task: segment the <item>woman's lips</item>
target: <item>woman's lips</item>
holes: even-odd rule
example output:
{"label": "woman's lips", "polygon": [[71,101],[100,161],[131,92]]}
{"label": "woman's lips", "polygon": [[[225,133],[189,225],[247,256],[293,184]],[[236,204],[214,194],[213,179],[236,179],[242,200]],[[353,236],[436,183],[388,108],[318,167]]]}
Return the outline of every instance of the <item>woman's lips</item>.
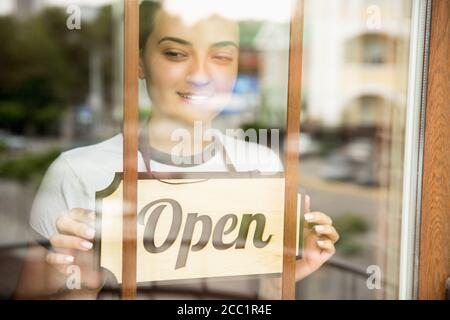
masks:
{"label": "woman's lips", "polygon": [[200,104],[205,102],[212,97],[212,94],[201,94],[195,93],[181,92],[177,92],[178,95],[185,101],[189,103]]}

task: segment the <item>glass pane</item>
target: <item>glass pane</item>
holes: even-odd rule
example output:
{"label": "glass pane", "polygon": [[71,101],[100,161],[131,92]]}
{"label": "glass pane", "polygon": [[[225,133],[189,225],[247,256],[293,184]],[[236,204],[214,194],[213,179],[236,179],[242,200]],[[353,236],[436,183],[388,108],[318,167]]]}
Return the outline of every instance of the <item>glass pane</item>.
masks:
{"label": "glass pane", "polygon": [[[100,142],[120,132],[122,120],[117,110],[122,110],[120,76],[117,72],[120,46],[118,42],[122,17],[120,1],[63,1],[17,0],[0,2],[0,36],[2,44],[0,48],[1,87],[0,92],[0,272],[0,298],[52,298],[63,292],[58,290],[70,287],[75,289],[79,284],[76,279],[79,270],[69,267],[70,259],[71,251],[60,250],[61,243],[54,243],[54,251],[48,251],[42,246],[48,246],[50,238],[65,226],[55,224],[60,215],[69,217],[68,210],[75,208],[93,209],[94,201],[84,195],[96,190],[97,185],[83,184],[77,174],[94,169],[95,174],[101,175],[105,172],[92,167],[89,157],[76,157],[90,152],[79,148]],[[93,255],[76,255],[77,261],[92,261]],[[63,274],[67,268],[75,281],[66,283]],[[46,255],[50,263],[61,266],[55,268],[46,263]],[[28,240],[33,245],[27,250]],[[91,238],[89,233],[83,237]]]}
{"label": "glass pane", "polygon": [[[281,232],[282,227],[284,179],[279,175],[283,170],[281,147],[286,125],[290,10],[289,1],[260,1],[257,8],[251,2],[231,1],[143,1],[140,7],[140,113],[141,117],[140,144],[144,165],[140,170],[149,172],[162,182],[154,188],[167,189],[165,195],[175,201],[183,211],[188,209],[199,214],[204,220],[195,226],[203,235],[207,235],[205,220],[212,219],[213,234],[210,242],[200,249],[191,251],[181,267],[174,269],[170,262],[148,276],[138,268],[139,294],[144,297],[165,298],[235,298],[242,299],[281,298],[280,279],[282,248],[282,241],[270,242],[268,236],[274,225]],[[259,258],[248,248],[253,246],[251,230],[247,238],[244,251],[233,245],[226,245],[220,250],[214,244],[217,226],[222,218],[210,209],[211,204],[219,212],[236,214],[236,220],[228,235],[224,235],[225,242],[238,238],[245,219],[242,213],[265,214],[274,203],[278,203],[277,217],[265,216],[265,228],[261,240],[277,244],[275,253],[259,253]],[[179,181],[192,176],[191,187],[167,186],[162,185],[175,172]],[[277,186],[270,196],[263,199],[252,194],[268,193],[271,187],[258,188],[257,184],[265,179],[274,180]],[[176,260],[179,237],[176,241],[159,256],[167,257],[167,261]],[[226,182],[235,185],[230,189],[222,185],[221,177],[236,177]],[[156,199],[149,195],[148,199],[139,203],[138,208]],[[171,215],[166,209],[160,219],[161,223]],[[264,179],[248,180],[250,172]],[[149,225],[151,211],[144,218]],[[192,197],[182,196],[193,189]],[[221,203],[225,193],[229,201]],[[139,251],[145,256],[149,249]],[[255,224],[255,232],[262,225]],[[144,279],[157,279],[151,283]],[[147,193],[161,194],[156,191]]]}
{"label": "glass pane", "polygon": [[312,211],[322,211],[332,217],[334,225],[340,235],[340,239],[336,244],[336,254],[325,266],[298,284],[298,299],[394,299],[399,297],[400,234],[402,217],[403,179],[404,155],[407,93],[412,4],[412,0],[392,1],[367,1],[363,0],[333,1],[305,1],[304,62],[302,131],[300,145],[300,179],[302,187],[311,195]]}
{"label": "glass pane", "polygon": [[[53,1],[23,0],[4,2],[0,8],[2,73],[0,95],[1,158],[0,162],[1,214],[1,275],[1,295],[5,298],[74,298],[120,298],[120,282],[114,272],[106,267],[100,273],[91,266],[103,265],[97,247],[92,248],[92,211],[97,211],[96,223],[107,224],[106,215],[98,216],[96,193],[108,188],[117,173],[122,171],[124,56],[124,1]],[[282,249],[283,177],[282,139],[285,135],[289,38],[290,1],[261,1],[257,7],[238,1],[211,4],[186,1],[165,1],[163,6],[153,1],[141,2],[139,115],[141,122],[139,137],[150,140],[140,148],[138,168],[140,173],[148,173],[144,149],[151,151],[151,166],[162,191],[169,174],[184,172],[208,173],[201,181],[206,186],[189,199],[189,203],[215,206],[214,193],[206,193],[217,185],[211,184],[217,173],[236,174],[241,180],[237,188],[222,182],[230,193],[215,195],[227,199],[228,208],[252,208],[244,224],[245,212],[228,219],[234,227],[223,225],[223,238],[216,238],[209,229],[211,243],[221,239],[237,246],[264,247],[273,227],[279,233],[274,241],[277,246],[266,262],[260,254],[247,255],[262,262],[241,264],[236,260],[227,267],[227,259],[215,259],[213,247],[208,262],[214,261],[221,271],[206,269],[192,277],[167,276],[148,283],[139,283],[139,298],[280,298],[280,280]],[[197,146],[196,125],[200,126],[200,139],[207,129],[213,129],[225,152],[208,153],[210,144],[203,138]],[[187,148],[172,141],[174,134],[184,130],[194,134]],[[274,207],[270,223],[257,215],[267,210],[266,204]],[[185,263],[195,259],[200,244],[187,253]],[[256,191],[266,194],[258,200],[245,196]],[[114,224],[115,237],[121,234],[121,219]],[[254,182],[271,180],[269,189]],[[112,254],[120,257],[122,251],[113,249]],[[162,225],[169,223],[170,219],[160,219]],[[112,203],[111,212],[121,207]],[[219,221],[212,220],[216,232]],[[222,208],[221,214],[233,214]]]}
{"label": "glass pane", "polygon": [[[185,251],[183,268],[200,257],[203,248],[211,248],[209,261],[216,259],[217,269],[198,264],[198,275],[159,278],[139,283],[139,298],[158,299],[245,298],[264,299],[281,297],[280,273],[282,245],[256,262],[240,265],[219,255],[229,239],[235,251],[243,239],[250,248],[264,247],[271,230],[262,228],[258,239],[258,226],[282,226],[282,219],[258,220],[240,235],[244,214],[231,217],[233,209],[248,206],[252,217],[273,205],[272,219],[282,212],[284,180],[289,43],[290,1],[254,1],[167,0],[161,3],[141,0],[139,107],[140,124],[139,173],[146,178],[150,172],[158,190],[172,190],[167,182],[189,178],[195,195],[183,194],[182,218],[191,217],[192,229],[182,220],[183,231],[190,230],[191,251]],[[71,298],[80,296],[79,287],[91,289],[83,292],[83,298],[120,299],[120,285],[112,272],[98,272],[91,267],[101,264],[99,252],[91,247],[93,214],[99,202],[96,193],[109,187],[117,172],[122,172],[124,36],[124,1],[115,0],[2,0],[0,6],[0,179],[0,299],[21,298]],[[317,242],[334,236],[318,238],[319,230],[306,229],[302,256],[297,257],[297,299],[398,299],[401,237],[404,165],[407,109],[407,86],[411,72],[410,50],[413,0],[348,0],[342,1],[306,0],[304,12],[302,103],[299,173],[302,213],[309,213],[304,195],[309,195],[311,212],[321,212],[330,217],[340,237],[335,254],[307,260],[323,249]],[[196,206],[213,206],[217,201],[227,206],[212,219],[208,233],[208,220]],[[70,244],[58,234],[77,234],[76,250],[63,250]],[[173,220],[155,218],[167,232]],[[230,170],[241,180],[230,188]],[[217,226],[221,215],[230,214],[220,230]],[[143,231],[149,216],[144,214],[138,230]],[[216,184],[221,173],[227,176],[222,185]],[[167,219],[167,204],[159,213]],[[228,190],[218,199],[216,190]],[[251,192],[259,195],[259,200],[251,200]],[[255,180],[271,182],[262,187]],[[111,211],[121,207],[112,201]],[[150,243],[144,234],[144,249]],[[81,239],[89,240],[83,249]],[[216,229],[222,238],[213,236]]]}

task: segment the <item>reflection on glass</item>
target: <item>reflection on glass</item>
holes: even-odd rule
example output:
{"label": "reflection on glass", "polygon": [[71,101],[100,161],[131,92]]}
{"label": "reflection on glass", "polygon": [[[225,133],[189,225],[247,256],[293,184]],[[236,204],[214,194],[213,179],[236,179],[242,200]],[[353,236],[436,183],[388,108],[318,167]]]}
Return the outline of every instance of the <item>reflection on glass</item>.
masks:
{"label": "reflection on glass", "polygon": [[[399,245],[401,212],[403,155],[408,55],[411,7],[411,1],[362,1],[305,1],[305,16],[304,71],[303,83],[304,109],[302,117],[302,135],[300,143],[300,169],[301,185],[312,197],[312,210],[322,210],[330,214],[341,237],[336,247],[337,253],[327,266],[298,285],[298,298],[367,299],[398,298]],[[375,271],[380,275],[379,282],[367,280]]]}
{"label": "reflection on glass", "polygon": [[[0,104],[3,158],[0,164],[1,184],[6,189],[1,203],[5,205],[1,218],[5,221],[2,240],[5,244],[6,261],[13,261],[18,249],[23,254],[28,240],[50,241],[55,251],[43,251],[42,247],[34,246],[14,270],[16,277],[6,279],[4,297],[49,297],[58,296],[63,277],[35,277],[37,272],[50,266],[61,273],[67,272],[75,257],[84,277],[81,285],[90,290],[85,297],[95,297],[106,275],[89,270],[94,258],[88,251],[91,244],[81,241],[92,239],[92,230],[87,227],[91,218],[89,211],[96,207],[92,196],[111,182],[115,171],[121,171],[121,136],[123,87],[123,1],[76,2],[38,1],[19,1],[2,12],[0,37],[6,45],[1,48],[3,74]],[[186,1],[165,1],[163,10],[155,1],[146,1],[141,4],[140,51],[140,114],[143,125],[139,134],[151,142],[152,168],[161,171],[186,171],[186,166],[173,167],[164,162],[164,157],[189,162],[198,150],[209,150],[203,139],[198,146],[193,128],[185,123],[200,123],[200,133],[213,127],[223,139],[229,132],[233,141],[239,141],[229,155],[236,158],[235,171],[251,172],[253,168],[268,173],[282,172],[280,140],[283,136],[286,110],[290,7],[288,2],[261,1],[256,9],[250,2],[230,1],[225,3],[204,1],[194,6]],[[279,280],[261,282],[253,278],[230,285],[227,281],[198,282],[187,286],[187,290],[171,292],[172,297],[248,297],[261,298],[268,294],[278,298],[280,291]],[[196,171],[225,171],[230,168],[218,157],[198,163],[187,163]],[[184,129],[195,136],[192,142],[177,149],[169,134],[174,129]],[[162,292],[142,290],[143,297],[164,297]],[[140,158],[139,170],[146,170],[146,160]],[[20,36],[13,38],[6,30],[15,29]],[[14,198],[21,198],[20,206],[13,203]],[[111,291],[105,290],[104,297],[111,297]],[[69,245],[75,246],[76,250],[67,250]]]}
{"label": "reflection on glass", "polygon": [[[287,88],[287,67],[289,43],[289,2],[283,1],[276,10],[272,1],[261,1],[259,9],[236,1],[224,2],[211,2],[167,1],[163,2],[145,1],[140,6],[140,107],[142,111],[142,124],[140,133],[150,145],[148,163],[144,157],[147,171],[223,172],[243,172],[256,170],[264,174],[282,171],[279,155],[279,142],[285,123]],[[178,281],[169,285],[164,283],[149,286],[155,292],[169,288],[183,292],[204,288],[208,294],[220,293],[230,297],[251,298],[280,297],[279,280],[269,278],[260,280],[251,275],[238,279],[204,279],[191,281],[187,284]],[[202,157],[202,151],[220,149],[225,156],[224,162],[216,156],[217,152],[212,152],[208,158]],[[193,154],[202,158],[193,167],[190,158]],[[196,200],[206,203],[211,201],[200,193]],[[178,162],[184,163],[180,169],[168,166]],[[271,43],[275,35],[279,42]],[[215,140],[211,148],[211,134]],[[270,146],[273,153],[267,151]]]}
{"label": "reflection on glass", "polygon": [[0,51],[1,62],[0,115],[0,235],[0,299],[11,298],[16,290],[16,296],[49,298],[36,288],[51,287],[51,283],[44,283],[44,277],[18,285],[20,277],[31,270],[40,268],[44,257],[37,246],[30,249],[29,264],[25,263],[25,248],[29,238],[30,210],[36,192],[49,165],[65,150],[99,141],[120,130],[120,123],[112,119],[113,81],[113,65],[115,58],[113,36],[113,7],[114,1],[70,1],[17,0],[0,2],[0,37],[2,44]]}
{"label": "reflection on glass", "polygon": [[[312,211],[321,211],[331,216],[340,236],[335,256],[323,267],[298,283],[297,298],[396,298],[398,290],[399,250],[405,110],[411,1],[363,0],[343,1],[305,0],[305,22],[303,70],[302,133],[300,139],[300,170],[301,192],[310,194]],[[17,0],[0,2],[0,175],[0,298],[25,297],[50,298],[44,291],[36,290],[41,285],[51,291],[54,284],[45,281],[20,283],[20,278],[29,271],[38,269],[45,255],[40,251],[23,263],[32,204],[45,172],[63,151],[104,141],[111,138],[120,146],[123,100],[123,1],[69,1],[77,7],[68,14],[66,1]],[[193,151],[202,150],[204,141],[180,146],[161,135],[187,121],[200,121],[204,126],[200,131],[213,127],[223,134],[230,129],[242,140],[251,140],[275,153],[268,159],[282,159],[286,117],[290,1],[243,1],[199,1],[195,7],[185,0],[166,0],[165,19],[151,15],[154,2],[147,0],[147,12],[141,7],[144,21],[161,20],[141,27],[141,54],[139,107],[142,123],[170,116],[173,121],[156,122],[146,137],[153,142],[153,154],[176,155],[175,159],[190,162]],[[187,284],[184,288],[154,287],[140,293],[147,298],[280,298],[280,282],[248,279],[239,283],[210,280]],[[109,162],[99,159],[84,166],[95,164],[92,177],[101,174],[105,182],[88,184],[80,188],[67,179],[62,186],[67,190],[85,190],[94,193],[110,182],[113,171],[121,171],[121,163],[108,167]],[[380,270],[380,288],[367,286],[367,271]],[[80,28],[68,29],[67,18],[80,11]],[[55,230],[55,223],[40,229],[50,237]],[[272,170],[274,161],[256,164]],[[219,161],[213,171],[225,171],[223,163]],[[243,153],[241,165],[247,169],[248,160]],[[97,288],[99,279],[94,277],[90,285]],[[92,210],[94,203],[87,200],[85,207]],[[70,208],[71,197],[61,199]],[[267,154],[259,159],[268,160]]]}

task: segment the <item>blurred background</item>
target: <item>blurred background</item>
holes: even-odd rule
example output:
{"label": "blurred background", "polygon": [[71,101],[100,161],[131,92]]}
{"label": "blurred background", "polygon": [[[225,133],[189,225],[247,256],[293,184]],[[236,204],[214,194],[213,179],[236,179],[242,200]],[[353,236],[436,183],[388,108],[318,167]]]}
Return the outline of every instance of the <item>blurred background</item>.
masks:
{"label": "blurred background", "polygon": [[[300,192],[311,196],[312,209],[330,214],[341,237],[335,257],[325,266],[297,285],[297,299],[394,299],[398,297],[400,228],[402,208],[404,134],[405,130],[409,48],[412,0],[306,0],[303,58],[302,104],[299,170]],[[1,0],[0,8],[0,298],[10,299],[19,276],[26,238],[29,212],[34,195],[48,166],[64,150],[101,141],[120,132],[122,119],[122,98],[123,16],[122,1],[102,0],[79,1],[21,0]],[[242,20],[241,25],[241,41],[239,74],[232,102],[215,121],[218,128],[256,128],[279,129],[283,138],[286,116],[289,24],[283,22],[267,23],[255,20]],[[82,12],[81,29],[69,30],[66,26],[68,4],[78,5]],[[379,266],[382,276],[380,289],[369,289],[366,284],[367,268],[372,265]],[[151,115],[151,102],[140,94],[141,117]],[[208,289],[203,287],[200,296],[208,297]]]}

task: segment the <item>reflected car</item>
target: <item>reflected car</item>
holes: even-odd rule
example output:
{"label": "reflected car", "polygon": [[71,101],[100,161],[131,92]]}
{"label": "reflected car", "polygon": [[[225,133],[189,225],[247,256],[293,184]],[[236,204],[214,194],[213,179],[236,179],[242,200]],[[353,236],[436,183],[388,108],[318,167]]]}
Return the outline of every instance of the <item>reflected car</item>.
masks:
{"label": "reflected car", "polygon": [[360,163],[364,163],[372,159],[374,149],[374,145],[371,139],[365,138],[357,138],[346,145],[345,152],[348,156],[350,160],[356,162]]}
{"label": "reflected car", "polygon": [[326,160],[322,170],[321,177],[330,180],[349,181],[361,185],[371,186],[379,184],[379,177],[376,168],[376,160],[374,150],[374,146],[371,140],[363,138],[359,138],[347,144],[330,155]]}
{"label": "reflected car", "polygon": [[13,135],[5,131],[0,131],[0,145],[4,146],[7,150],[12,151],[18,151],[26,149],[27,146],[26,139],[22,137]]}
{"label": "reflected car", "polygon": [[377,174],[373,160],[370,160],[361,165],[355,173],[354,180],[357,184],[361,185],[370,186],[374,186],[379,184],[379,178]]}
{"label": "reflected car", "polygon": [[353,178],[351,161],[350,163],[349,159],[344,154],[340,153],[334,153],[327,159],[324,165],[321,173],[321,177],[325,179],[332,180],[338,180],[343,181],[350,180]]}

